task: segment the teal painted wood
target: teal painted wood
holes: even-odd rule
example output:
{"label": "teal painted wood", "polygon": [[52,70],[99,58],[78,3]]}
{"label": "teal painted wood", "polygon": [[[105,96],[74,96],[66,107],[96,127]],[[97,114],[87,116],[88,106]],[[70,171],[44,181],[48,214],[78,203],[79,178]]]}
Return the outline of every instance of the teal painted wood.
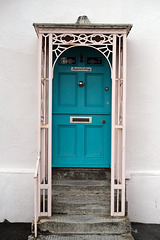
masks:
{"label": "teal painted wood", "polygon": [[[109,65],[107,61],[100,53],[93,49],[84,47],[76,47],[78,48],[73,48],[65,52],[59,59],[55,66],[53,84],[53,132],[52,134],[53,138],[53,144],[52,149],[53,167],[93,167],[97,168],[110,167],[111,151],[111,75]],[[70,116],[85,116],[92,117],[92,123],[70,123]],[[88,64],[87,59],[89,57],[98,57],[102,58],[102,64]],[[75,58],[76,62],[75,64],[62,64],[61,62],[64,57],[70,57]],[[90,72],[86,71],[72,71],[71,67],[88,67],[92,69]],[[78,86],[78,81],[83,81],[85,86],[81,87]],[[105,87],[109,87],[109,91],[105,91]],[[100,122],[105,119],[105,124]]]}
{"label": "teal painted wood", "polygon": [[[53,167],[82,167],[105,168],[103,167],[110,168],[110,150],[111,146],[110,141],[111,136],[110,135],[110,115],[89,115],[89,117],[92,117],[92,123],[70,123],[70,115],[60,115],[56,114],[58,115],[54,115],[53,120]],[[105,120],[104,124],[100,121]]]}
{"label": "teal painted wood", "polygon": [[[53,91],[53,113],[61,113],[68,114],[72,113],[79,114],[111,114],[111,74],[109,65],[106,59],[97,51],[95,49],[83,47],[77,47],[69,50],[61,56],[56,64],[54,72]],[[87,57],[102,57],[102,64],[100,65],[87,64]],[[66,57],[70,56],[76,58],[76,64],[61,64],[61,60],[64,56]],[[93,71],[89,72],[78,72],[71,71],[71,67],[91,67]],[[78,87],[78,81],[83,81],[85,85],[82,87]],[[109,91],[105,92],[104,88],[109,87]],[[83,57],[83,62],[80,62],[82,55]]]}

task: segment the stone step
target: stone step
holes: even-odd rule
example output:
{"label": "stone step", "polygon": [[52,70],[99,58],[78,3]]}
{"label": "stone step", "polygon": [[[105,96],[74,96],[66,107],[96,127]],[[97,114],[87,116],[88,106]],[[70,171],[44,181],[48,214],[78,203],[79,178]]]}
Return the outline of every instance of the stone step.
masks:
{"label": "stone step", "polygon": [[82,168],[53,168],[52,172],[52,176],[53,180],[76,180],[110,180],[111,174],[110,169],[100,169]]}
{"label": "stone step", "polygon": [[52,186],[52,191],[53,195],[55,193],[65,192],[69,194],[66,195],[70,194],[74,194],[74,192],[78,194],[79,193],[83,192],[90,194],[94,192],[105,193],[109,193],[110,191],[110,186],[67,186],[59,185],[56,185]]}
{"label": "stone step", "polygon": [[53,180],[52,185],[56,185],[60,186],[58,185],[69,186],[107,186],[109,185],[110,187],[110,181],[108,180],[109,181],[105,180],[76,180],[78,179],[70,180],[66,180],[62,179],[64,180]]}
{"label": "stone step", "polygon": [[41,233],[55,234],[58,235],[77,234],[88,235],[93,234],[97,235],[102,234],[114,234],[118,235],[125,234],[129,234],[130,232],[130,223],[127,217],[107,217],[88,215],[64,215],[56,214],[52,216],[54,217],[46,218],[41,218],[38,224],[38,228]]}
{"label": "stone step", "polygon": [[85,187],[83,188],[88,187],[105,187],[110,186],[110,182],[106,180],[53,180],[52,184],[53,188],[55,186],[62,186],[66,187],[64,186],[71,187]]}
{"label": "stone step", "polygon": [[100,193],[104,192],[107,193],[110,191],[110,183],[106,182],[108,181],[103,181],[85,180],[64,180],[62,181],[53,181],[52,188],[52,190],[53,194],[57,192],[59,193],[62,192],[68,192],[68,194],[77,194],[81,192],[86,192],[86,194],[92,193],[96,191]]}
{"label": "stone step", "polygon": [[[45,235],[41,235],[36,239],[39,240],[134,240],[132,236],[130,235],[132,234],[127,234],[123,235],[71,235],[67,236],[63,235],[49,235],[43,236]],[[29,238],[31,239],[27,239],[30,240],[34,240],[34,238]]]}
{"label": "stone step", "polygon": [[91,202],[93,201],[102,202],[100,201],[105,202],[110,200],[110,190],[102,191],[82,191],[78,190],[74,191],[63,191],[57,190],[52,192],[52,197],[53,203],[59,200],[64,202],[75,201],[85,201],[89,200],[87,201]]}
{"label": "stone step", "polygon": [[106,202],[110,201],[110,188],[100,187],[91,188],[89,187],[86,188],[82,187],[64,187],[60,186],[62,187],[53,188],[52,195],[52,197],[53,205],[55,201],[67,202],[68,203],[71,201],[84,201],[93,202]]}
{"label": "stone step", "polygon": [[108,203],[104,204],[100,203],[101,204],[95,203],[88,203],[90,202],[84,203],[86,202],[78,203],[73,202],[65,203],[61,203],[63,202],[57,203],[57,202],[53,204],[52,209],[52,214],[68,214],[77,215],[81,214],[100,215],[109,215],[110,213],[110,204]]}

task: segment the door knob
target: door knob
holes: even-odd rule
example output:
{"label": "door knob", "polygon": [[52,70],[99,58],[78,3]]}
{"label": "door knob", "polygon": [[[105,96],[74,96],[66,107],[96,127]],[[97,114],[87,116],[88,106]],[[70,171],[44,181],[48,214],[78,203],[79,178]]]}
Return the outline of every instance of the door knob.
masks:
{"label": "door knob", "polygon": [[105,91],[109,91],[109,87],[105,87]]}
{"label": "door knob", "polygon": [[105,122],[105,120],[103,120],[100,122],[104,124]]}
{"label": "door knob", "polygon": [[79,87],[83,87],[84,86],[84,82],[83,81],[79,81],[78,84]]}

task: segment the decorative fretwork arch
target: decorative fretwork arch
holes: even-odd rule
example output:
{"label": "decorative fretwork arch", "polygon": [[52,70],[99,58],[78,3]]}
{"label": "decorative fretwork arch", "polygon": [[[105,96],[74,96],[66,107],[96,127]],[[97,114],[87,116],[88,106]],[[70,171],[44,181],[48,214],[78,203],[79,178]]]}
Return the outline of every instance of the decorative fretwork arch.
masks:
{"label": "decorative fretwork arch", "polygon": [[97,50],[104,55],[104,56],[107,60],[111,69],[111,61],[110,57],[113,51],[113,35],[109,34],[53,34],[52,37],[53,50],[52,50],[55,55],[55,60],[53,61],[57,62],[56,61],[60,55],[68,49],[74,47],[80,46],[84,46],[91,47]]}
{"label": "decorative fretwork arch", "polygon": [[[52,121],[52,87],[53,69],[57,60],[64,52],[70,48],[78,46],[85,46],[93,48],[100,52],[107,60],[111,68],[112,90],[112,132],[111,143],[112,147],[111,152],[111,216],[125,216],[125,131],[126,99],[126,38],[128,33],[131,28],[131,25],[98,25],[86,24],[82,25],[74,24],[70,25],[58,24],[34,24],[39,40],[39,56],[38,60],[39,68],[39,74],[38,78],[39,82],[39,100],[38,141],[38,157],[35,178],[35,187],[36,191],[35,196],[35,223],[37,222],[37,216],[51,216],[51,199],[52,183],[51,185],[52,171]],[[35,224],[35,233],[37,225]]]}

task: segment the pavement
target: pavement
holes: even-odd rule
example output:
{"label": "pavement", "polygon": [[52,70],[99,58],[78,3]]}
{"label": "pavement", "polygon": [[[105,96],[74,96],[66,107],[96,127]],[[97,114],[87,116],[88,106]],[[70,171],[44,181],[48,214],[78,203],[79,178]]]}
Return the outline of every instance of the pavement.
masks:
{"label": "pavement", "polygon": [[[29,235],[31,234],[31,223],[11,223],[7,221],[0,223],[0,240],[27,240]],[[132,223],[132,234],[135,240],[160,240],[160,224],[148,224],[136,223]]]}
{"label": "pavement", "polygon": [[7,221],[3,222],[5,223],[0,223],[0,240],[27,240],[29,235],[31,234],[31,223],[10,223]]}
{"label": "pavement", "polygon": [[160,240],[160,224],[147,224],[137,223],[133,223],[131,224],[132,228],[132,234],[135,240]]}

